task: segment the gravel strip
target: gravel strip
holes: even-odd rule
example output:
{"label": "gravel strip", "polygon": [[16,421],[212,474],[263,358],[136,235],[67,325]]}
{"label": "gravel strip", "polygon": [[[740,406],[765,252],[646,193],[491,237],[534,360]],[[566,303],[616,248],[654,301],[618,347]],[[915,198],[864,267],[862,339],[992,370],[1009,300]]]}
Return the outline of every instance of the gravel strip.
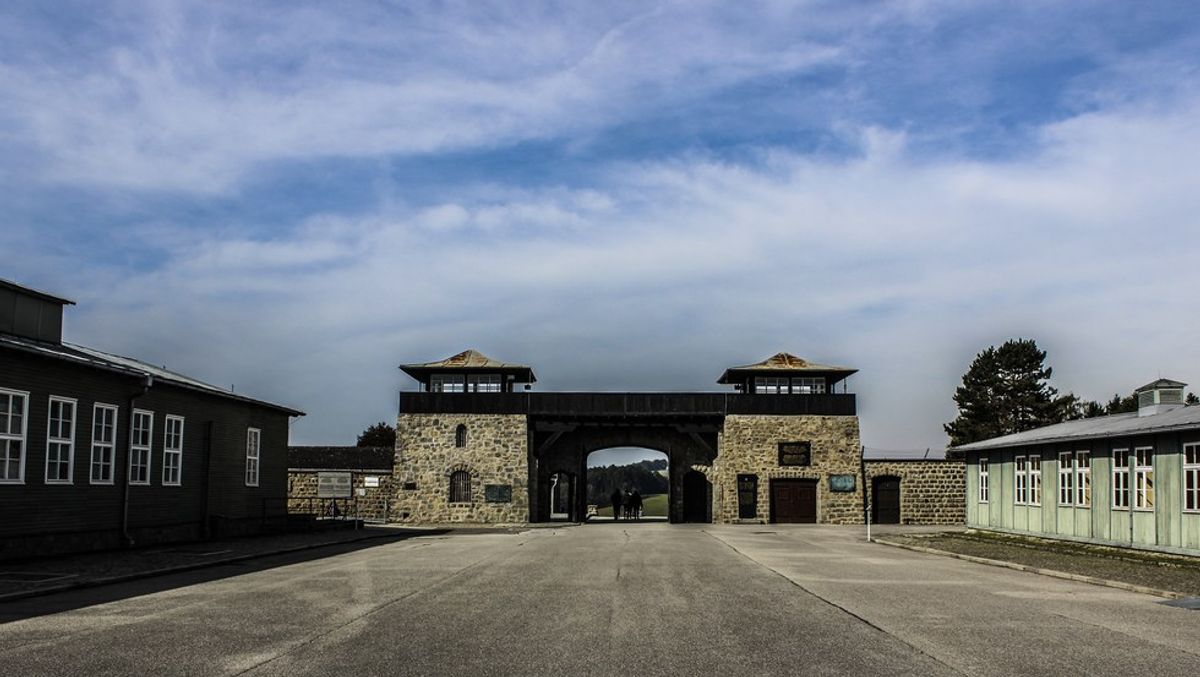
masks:
{"label": "gravel strip", "polygon": [[887,540],[899,543],[1061,572],[1200,597],[1200,558],[1133,551],[1048,540],[977,532],[912,536],[890,535]]}

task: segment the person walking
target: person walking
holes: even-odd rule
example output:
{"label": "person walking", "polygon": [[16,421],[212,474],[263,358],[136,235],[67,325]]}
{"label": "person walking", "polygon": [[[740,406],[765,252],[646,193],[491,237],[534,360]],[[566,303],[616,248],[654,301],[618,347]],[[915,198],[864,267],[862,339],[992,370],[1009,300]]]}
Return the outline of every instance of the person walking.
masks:
{"label": "person walking", "polygon": [[633,519],[640,519],[642,510],[642,498],[638,490],[634,489],[630,498],[630,510]]}
{"label": "person walking", "polygon": [[622,495],[620,489],[614,489],[610,497],[613,517],[614,521],[620,519],[622,506]]}

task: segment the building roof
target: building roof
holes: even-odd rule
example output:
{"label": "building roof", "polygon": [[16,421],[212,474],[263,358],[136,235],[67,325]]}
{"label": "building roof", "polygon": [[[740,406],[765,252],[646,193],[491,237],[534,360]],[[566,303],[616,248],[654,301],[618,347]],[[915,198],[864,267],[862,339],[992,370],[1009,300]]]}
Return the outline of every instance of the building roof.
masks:
{"label": "building roof", "polygon": [[522,378],[521,382],[531,383],[536,381],[531,368],[526,365],[502,362],[489,357],[472,348],[445,359],[433,362],[401,365],[400,369],[414,378],[423,380],[433,373],[460,372],[488,372],[512,374]]}
{"label": "building roof", "polygon": [[972,451],[1091,439],[1118,437],[1176,431],[1200,428],[1200,406],[1185,406],[1155,414],[1140,417],[1134,412],[1070,421],[959,446],[953,448],[962,451]]}
{"label": "building roof", "polygon": [[62,305],[75,305],[75,302],[67,299],[1,278],[0,279],[0,288],[8,289],[54,303]]}
{"label": "building roof", "polygon": [[858,369],[815,363],[785,352],[780,352],[758,363],[728,368],[717,382],[721,384],[736,383],[739,376],[776,372],[780,375],[800,375],[805,374],[834,376],[839,380],[856,373]]}
{"label": "building roof", "polygon": [[288,450],[288,466],[290,471],[313,470],[344,470],[364,471],[368,470],[383,473],[391,473],[394,465],[394,450],[388,447],[290,446]]}
{"label": "building roof", "polygon": [[131,358],[124,357],[69,343],[53,344],[8,334],[0,334],[0,348],[9,348],[40,355],[49,358],[119,373],[134,377],[152,377],[156,381],[199,392],[261,406],[286,413],[291,416],[304,416],[304,412],[280,405],[244,396],[172,371]]}
{"label": "building roof", "polygon": [[1161,378],[1135,390],[1135,393],[1140,393],[1145,391],[1161,389],[1173,389],[1184,388],[1188,384],[1169,379]]}

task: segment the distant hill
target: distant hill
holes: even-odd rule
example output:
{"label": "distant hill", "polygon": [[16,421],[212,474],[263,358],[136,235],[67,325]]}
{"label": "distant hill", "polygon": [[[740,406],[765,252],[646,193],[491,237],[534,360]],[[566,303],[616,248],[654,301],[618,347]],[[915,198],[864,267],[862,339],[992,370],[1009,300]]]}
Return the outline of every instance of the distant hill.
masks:
{"label": "distant hill", "polygon": [[590,468],[587,472],[587,503],[597,505],[608,506],[611,502],[611,495],[616,488],[622,491],[636,489],[642,496],[668,493],[669,485],[667,477],[658,472],[667,469],[668,463],[666,459],[640,461],[633,464],[620,466],[614,465]]}

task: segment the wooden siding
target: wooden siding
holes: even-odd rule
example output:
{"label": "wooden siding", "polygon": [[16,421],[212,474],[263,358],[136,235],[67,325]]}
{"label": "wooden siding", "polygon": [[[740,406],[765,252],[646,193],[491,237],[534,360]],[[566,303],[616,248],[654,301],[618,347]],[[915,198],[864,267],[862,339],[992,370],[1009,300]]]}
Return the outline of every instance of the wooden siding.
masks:
{"label": "wooden siding", "polygon": [[[130,420],[130,397],[141,392],[140,379],[14,351],[0,350],[0,387],[29,392],[24,484],[0,484],[0,538],[91,532],[110,538],[121,526],[123,484],[128,467]],[[130,486],[128,511],[130,530],[159,530],[186,526],[197,534],[210,515],[237,521],[260,517],[266,498],[282,502],[286,498],[288,416],[277,410],[157,383],[145,395],[136,399],[135,408],[153,412],[150,484]],[[45,474],[48,398],[53,395],[77,399],[73,481],[67,485],[46,485]],[[112,485],[92,485],[90,479],[92,419],[95,402],[118,406]],[[165,417],[169,414],[184,417],[181,486],[163,486],[162,479]],[[259,487],[244,486],[246,428],[260,427],[262,434]]]}
{"label": "wooden siding", "polygon": [[[1200,441],[1200,429],[1192,431],[1143,435],[972,452],[967,452],[967,526],[1106,544],[1200,554],[1200,513],[1183,512],[1183,444]],[[1152,447],[1155,497],[1153,510],[1114,508],[1112,492],[1112,461],[1114,449],[1128,449],[1132,455],[1136,447]],[[1058,453],[1088,451],[1091,455],[1091,505],[1086,507],[1058,504]],[[1042,458],[1043,495],[1041,508],[1015,505],[1014,457],[1040,454]],[[979,457],[989,458],[990,500],[987,504],[978,503]],[[1135,487],[1134,471],[1130,470],[1130,486]]]}
{"label": "wooden siding", "polygon": [[854,416],[856,407],[855,394],[763,395],[727,393],[471,393],[401,392],[400,414],[434,413],[521,414],[546,417],[577,416],[616,416],[627,417],[650,416],[797,415]]}

